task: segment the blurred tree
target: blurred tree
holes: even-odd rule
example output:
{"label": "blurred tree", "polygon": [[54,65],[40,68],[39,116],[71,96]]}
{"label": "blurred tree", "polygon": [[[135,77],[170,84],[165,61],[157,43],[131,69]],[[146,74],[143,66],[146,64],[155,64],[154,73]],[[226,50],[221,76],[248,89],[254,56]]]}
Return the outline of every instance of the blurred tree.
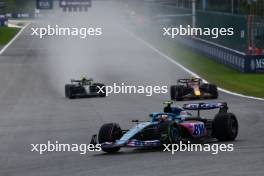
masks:
{"label": "blurred tree", "polygon": [[[204,2],[206,5],[206,10],[212,11],[216,11],[229,13],[232,12],[232,5],[233,7],[234,13],[249,15],[249,14],[261,16],[264,16],[264,0],[196,0],[197,5],[197,9],[202,9]],[[179,7],[190,8],[191,8],[190,3],[193,0],[164,0],[164,2],[170,2],[170,4],[173,4]],[[161,0],[158,2],[162,2]]]}

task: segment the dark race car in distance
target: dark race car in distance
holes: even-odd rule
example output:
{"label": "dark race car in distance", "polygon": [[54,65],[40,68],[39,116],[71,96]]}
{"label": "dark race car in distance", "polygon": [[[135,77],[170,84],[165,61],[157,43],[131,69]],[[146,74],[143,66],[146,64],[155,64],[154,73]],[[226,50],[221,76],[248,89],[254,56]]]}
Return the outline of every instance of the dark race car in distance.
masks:
{"label": "dark race car in distance", "polygon": [[[65,87],[65,97],[72,99],[75,98],[80,98],[97,97],[104,97],[106,96],[105,91],[105,85],[101,83],[97,83],[92,80],[94,79],[89,79],[83,78],[79,80],[74,80],[72,79],[70,84],[66,84]],[[100,91],[101,88],[104,91]]]}
{"label": "dark race car in distance", "polygon": [[203,83],[202,79],[198,78],[191,78],[189,79],[180,79],[177,81],[177,85],[172,85],[170,88],[171,101],[172,100],[180,101],[185,100],[204,99],[217,99],[218,97],[218,90],[216,85],[207,83]]}

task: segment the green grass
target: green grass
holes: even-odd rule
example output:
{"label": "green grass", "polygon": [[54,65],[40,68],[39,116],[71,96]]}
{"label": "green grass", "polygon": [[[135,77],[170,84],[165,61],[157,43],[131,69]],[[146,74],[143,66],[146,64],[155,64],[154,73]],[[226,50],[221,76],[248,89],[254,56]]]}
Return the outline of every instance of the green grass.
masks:
{"label": "green grass", "polygon": [[211,59],[184,46],[178,43],[174,40],[156,36],[148,34],[148,35],[145,34],[140,36],[150,43],[155,47],[161,51],[186,67],[190,69],[210,82],[215,84],[225,89],[246,95],[264,98],[264,74],[248,74],[239,72],[216,62]]}
{"label": "green grass", "polygon": [[19,31],[19,29],[15,28],[4,27],[0,27],[0,45],[4,45],[8,43]]}

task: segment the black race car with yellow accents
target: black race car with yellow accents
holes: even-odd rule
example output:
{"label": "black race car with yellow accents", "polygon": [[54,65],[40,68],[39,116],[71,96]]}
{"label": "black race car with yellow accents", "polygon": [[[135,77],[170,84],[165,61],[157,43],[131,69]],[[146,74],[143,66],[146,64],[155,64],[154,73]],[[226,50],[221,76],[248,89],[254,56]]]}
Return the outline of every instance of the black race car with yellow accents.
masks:
{"label": "black race car with yellow accents", "polygon": [[205,83],[199,78],[192,78],[188,79],[180,79],[177,81],[177,85],[172,85],[170,88],[171,101],[172,100],[181,101],[185,100],[204,99],[217,99],[218,97],[218,91],[217,86],[213,84]]}
{"label": "black race car with yellow accents", "polygon": [[[70,84],[66,84],[65,87],[65,97],[69,98],[70,99],[77,98],[81,98],[98,97],[104,97],[106,96],[105,91],[105,85],[101,83],[97,83],[92,80],[94,79],[86,79],[84,76],[82,79],[78,80],[74,80],[72,79]],[[102,90],[104,91],[99,91]]]}

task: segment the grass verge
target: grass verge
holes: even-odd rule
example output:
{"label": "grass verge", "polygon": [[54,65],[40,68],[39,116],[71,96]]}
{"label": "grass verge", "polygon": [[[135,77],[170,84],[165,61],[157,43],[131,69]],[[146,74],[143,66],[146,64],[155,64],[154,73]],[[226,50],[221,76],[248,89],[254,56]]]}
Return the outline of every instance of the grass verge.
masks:
{"label": "grass verge", "polygon": [[206,56],[196,52],[178,43],[174,40],[165,38],[160,36],[150,34],[146,35],[139,34],[142,38],[167,55],[204,78],[210,82],[215,84],[225,89],[235,92],[250,96],[261,97],[259,98],[264,98],[264,74],[258,73],[260,74],[252,74],[242,73],[238,71],[232,69],[224,65],[218,63],[211,59]]}
{"label": "grass verge", "polygon": [[8,43],[19,31],[21,29],[16,28],[4,27],[0,27],[0,45],[4,45]]}

